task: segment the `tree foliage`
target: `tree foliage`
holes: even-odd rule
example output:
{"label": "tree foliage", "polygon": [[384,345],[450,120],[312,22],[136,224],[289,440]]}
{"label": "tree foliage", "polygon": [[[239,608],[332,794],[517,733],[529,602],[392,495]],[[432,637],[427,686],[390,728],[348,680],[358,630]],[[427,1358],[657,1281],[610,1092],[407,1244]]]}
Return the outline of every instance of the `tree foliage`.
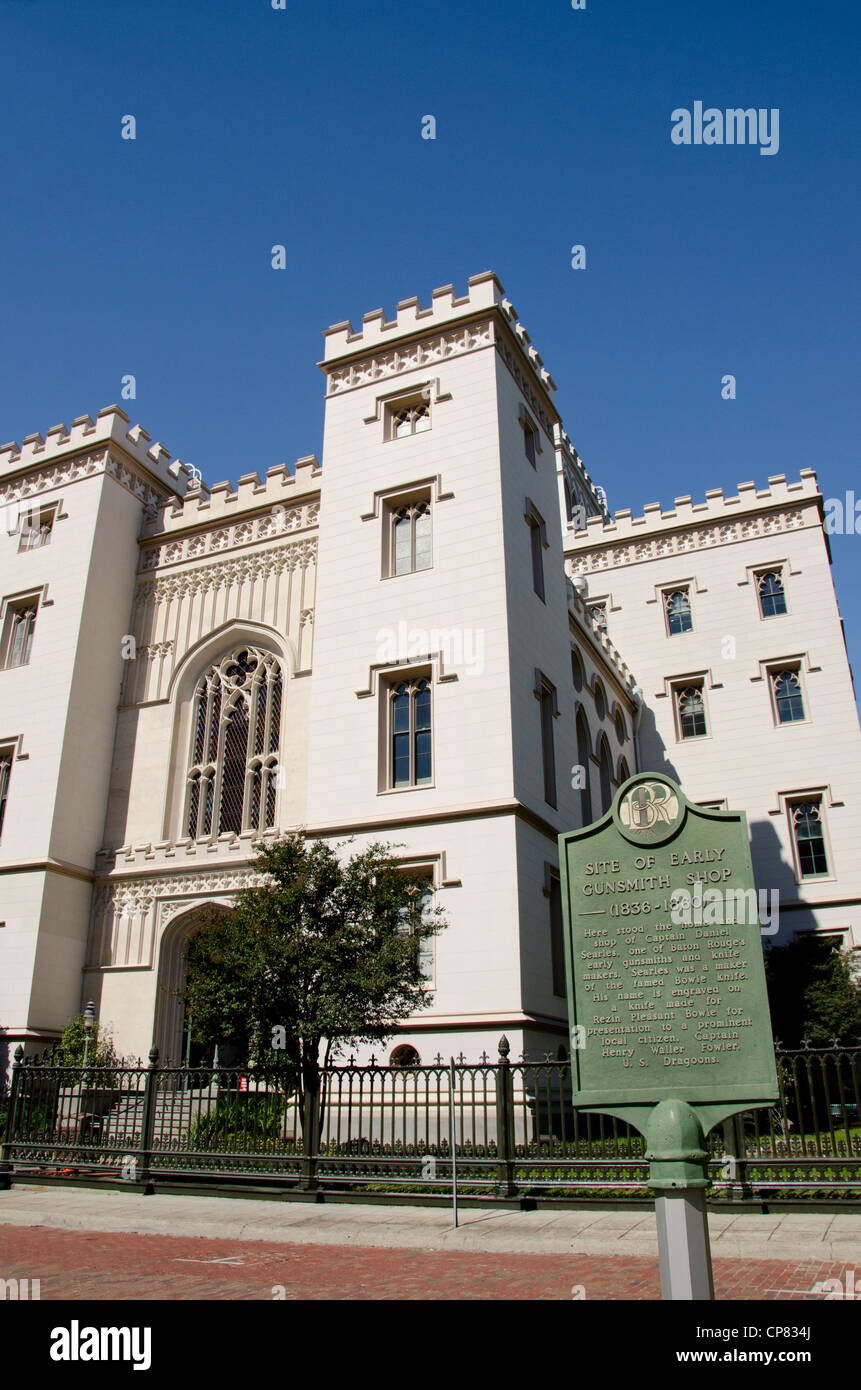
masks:
{"label": "tree foliage", "polygon": [[118,1064],[119,1058],[114,1045],[112,1031],[108,1026],[95,1019],[90,1030],[89,1048],[85,1049],[87,1032],[83,1014],[78,1014],[68,1021],[61,1035],[60,1044],[64,1064],[71,1066],[82,1066],[86,1049],[89,1066],[113,1066]]}
{"label": "tree foliage", "polygon": [[766,955],[766,975],[774,1036],[786,1047],[798,1047],[805,1038],[814,1046],[828,1046],[836,1035],[844,1046],[861,1046],[861,984],[853,975],[848,953],[840,950],[834,939],[808,934],[784,947],[775,947]]}
{"label": "tree foliage", "polygon": [[327,844],[296,833],[262,848],[254,865],[266,877],[262,886],[241,891],[230,912],[213,910],[189,945],[185,1002],[196,1042],[230,1042],[258,1063],[289,1063],[299,1090],[318,1085],[323,1046],[323,1064],[347,1045],[385,1039],[397,1023],[429,1004],[431,991],[419,968],[421,942],[445,926],[442,909],[421,910],[421,900],[428,890],[427,880],[399,864],[388,846],[375,843],[345,861]]}

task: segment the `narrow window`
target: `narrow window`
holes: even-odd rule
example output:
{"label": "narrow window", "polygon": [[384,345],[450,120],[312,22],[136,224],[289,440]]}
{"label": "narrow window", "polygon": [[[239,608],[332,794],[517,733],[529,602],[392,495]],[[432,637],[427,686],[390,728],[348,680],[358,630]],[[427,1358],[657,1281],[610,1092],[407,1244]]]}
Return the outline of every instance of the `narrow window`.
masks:
{"label": "narrow window", "polygon": [[599,721],[603,721],[606,715],[606,700],[603,687],[600,681],[596,680],[593,689],[593,697],[595,705],[596,715]]}
{"label": "narrow window", "polygon": [[580,790],[581,825],[591,824],[593,818],[590,781],[590,745],[588,725],[582,709],[578,712],[576,723],[577,747],[578,762],[581,772],[583,784]]}
{"label": "narrow window", "polygon": [[818,877],[828,873],[828,866],[822,818],[821,798],[817,797],[790,805],[789,810],[800,878]]}
{"label": "narrow window", "polygon": [[582,661],[578,651],[572,649],[571,655],[572,681],[575,690],[578,692],[582,691],[584,682],[584,671]]}
{"label": "narrow window", "polygon": [[432,561],[431,534],[431,511],[429,497],[423,496],[391,507],[389,511],[390,523],[388,575],[396,576],[430,568]]}
{"label": "narrow window", "polygon": [[702,737],[707,734],[706,714],[702,685],[692,685],[676,689],[677,715],[680,739],[688,739]]}
{"label": "narrow window", "polygon": [[556,690],[539,672],[537,687],[535,692],[540,704],[540,727],[545,801],[555,808],[557,804],[554,739],[553,721],[556,713]]}
{"label": "narrow window", "polygon": [[602,735],[599,756],[599,775],[602,809],[602,814],[606,813],[610,808],[612,801],[612,765],[608,742]]}
{"label": "narrow window", "polygon": [[787,604],[781,570],[770,570],[757,575],[757,583],[761,616],[765,618],[787,614]]}
{"label": "narrow window", "polygon": [[424,678],[418,678],[411,681],[404,681],[390,687],[391,788],[398,789],[431,784],[432,778],[432,734],[430,681]]}
{"label": "narrow window", "polygon": [[544,567],[543,562],[543,550],[547,547],[546,526],[543,518],[529,498],[526,498],[524,517],[530,529],[530,542],[533,584],[534,591],[541,600],[545,601]]}
{"label": "narrow window", "polygon": [[527,459],[534,468],[537,466],[538,436],[537,431],[529,422],[523,421],[525,445],[525,451]]}
{"label": "narrow window", "polygon": [[797,667],[770,673],[770,677],[776,718],[779,724],[801,721],[805,719],[803,696]]}
{"label": "narrow window", "polygon": [[624,757],[620,760],[619,769],[619,786],[623,785],[629,778],[630,774],[626,759]]}
{"label": "narrow window", "polygon": [[530,536],[533,582],[534,591],[541,600],[545,601],[542,543],[540,527],[533,524],[530,528]]}
{"label": "narrow window", "polygon": [[12,754],[7,751],[0,751],[0,835],[4,824],[12,762]]}
{"label": "narrow window", "polygon": [[434,894],[432,882],[429,878],[427,887],[416,901],[398,909],[398,932],[402,935],[419,936],[419,966],[422,977],[426,980],[432,980],[434,963],[433,945],[434,937],[422,934],[422,925],[434,906]]}
{"label": "narrow window", "polygon": [[18,667],[29,663],[35,627],[37,607],[33,600],[14,605],[10,605],[7,610],[6,639],[5,648],[6,656],[4,665],[8,668]]}
{"label": "narrow window", "polygon": [[693,626],[690,600],[688,588],[681,588],[676,590],[665,592],[664,597],[668,631],[669,635],[677,635],[692,631]]}
{"label": "narrow window", "polygon": [[566,984],[564,950],[564,928],[560,877],[551,871],[549,875],[549,892],[550,936],[553,995],[560,997],[566,997]]}

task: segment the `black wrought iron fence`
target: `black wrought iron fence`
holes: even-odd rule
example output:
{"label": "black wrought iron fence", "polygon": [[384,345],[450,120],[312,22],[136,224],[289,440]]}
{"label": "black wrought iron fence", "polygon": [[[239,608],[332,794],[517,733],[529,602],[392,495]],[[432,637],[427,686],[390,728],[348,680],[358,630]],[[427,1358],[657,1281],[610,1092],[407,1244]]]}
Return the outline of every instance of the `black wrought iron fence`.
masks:
{"label": "black wrought iron fence", "polygon": [[[160,1066],[154,1049],[148,1062],[86,1067],[67,1065],[59,1051],[23,1059],[19,1048],[12,1076],[5,1136],[0,1157],[0,1182],[8,1183],[14,1173],[97,1174],[153,1187],[169,1181],[274,1184],[299,1190],[442,1193],[452,1185],[452,1136],[459,1192],[480,1197],[644,1197],[649,1191],[643,1137],[613,1117],[574,1111],[568,1061],[512,1059],[503,1037],[497,1059],[400,1067],[348,1063],[327,1068],[318,1093],[307,1090],[300,1104],[294,1073],[276,1068]],[[710,1141],[713,1196],[861,1196],[861,1049],[835,1046],[776,1052],[781,1091],[779,1104],[746,1112],[711,1134]]]}

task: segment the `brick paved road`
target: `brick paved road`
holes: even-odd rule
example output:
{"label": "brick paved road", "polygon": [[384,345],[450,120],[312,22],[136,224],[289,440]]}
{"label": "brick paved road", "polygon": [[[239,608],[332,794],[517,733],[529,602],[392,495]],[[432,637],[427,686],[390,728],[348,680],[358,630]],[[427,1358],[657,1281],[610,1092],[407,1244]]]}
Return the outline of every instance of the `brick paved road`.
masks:
{"label": "brick paved road", "polygon": [[[0,1278],[40,1278],[42,1300],[271,1300],[274,1286],[282,1285],[287,1300],[570,1300],[574,1285],[584,1286],[586,1300],[657,1299],[660,1293],[657,1262],[649,1258],[457,1252],[275,1243],[6,1226],[0,1229]],[[714,1265],[717,1299],[803,1300],[815,1283],[833,1277],[845,1282],[846,1265],[838,1262],[716,1259]]]}

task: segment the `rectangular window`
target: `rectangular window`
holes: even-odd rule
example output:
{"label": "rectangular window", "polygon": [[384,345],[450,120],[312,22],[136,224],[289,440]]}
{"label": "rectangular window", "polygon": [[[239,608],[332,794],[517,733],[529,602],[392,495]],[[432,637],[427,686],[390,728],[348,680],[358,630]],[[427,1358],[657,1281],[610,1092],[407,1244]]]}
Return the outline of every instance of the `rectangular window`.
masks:
{"label": "rectangular window", "polygon": [[28,664],[30,660],[38,603],[35,597],[7,602],[3,632],[2,665],[7,669]]}
{"label": "rectangular window", "polygon": [[2,834],[5,818],[12,763],[12,752],[7,749],[0,749],[0,836]]}
{"label": "rectangular window", "polygon": [[[426,914],[432,913],[434,906],[434,893],[432,875],[428,872],[427,888],[419,900],[411,905],[400,908],[398,930],[403,935],[417,935]],[[419,964],[422,977],[427,981],[432,981],[434,974],[434,936],[426,936],[421,939],[419,954]]]}
{"label": "rectangular window", "polygon": [[524,517],[530,529],[530,544],[533,586],[534,592],[545,603],[545,591],[543,557],[543,551],[548,545],[544,519],[527,497]]}
{"label": "rectangular window", "polygon": [[674,686],[673,690],[678,737],[681,741],[707,736],[708,732],[704,694],[703,681],[697,680]]}
{"label": "rectangular window", "polygon": [[19,525],[19,552],[40,548],[50,543],[56,510],[56,503],[34,508],[21,513]]}
{"label": "rectangular window", "polygon": [[538,444],[537,431],[528,425],[524,425],[525,452],[528,460],[533,467],[537,467],[537,448]]}
{"label": "rectangular window", "polygon": [[788,610],[782,568],[777,567],[755,574],[761,618],[768,618],[786,614]]}
{"label": "rectangular window", "polygon": [[390,441],[407,437],[425,432],[431,428],[430,389],[425,389],[400,398],[387,404],[385,418],[385,439]]}
{"label": "rectangular window", "polygon": [[553,722],[557,712],[557,701],[555,688],[540,672],[536,672],[536,684],[535,693],[540,705],[540,727],[545,801],[555,809],[557,805],[554,736]]}
{"label": "rectangular window", "polygon": [[796,859],[797,874],[800,880],[825,876],[829,874],[822,810],[822,798],[819,794],[787,804]]}
{"label": "rectangular window", "polygon": [[550,919],[550,935],[553,995],[565,998],[567,992],[566,985],[564,950],[564,932],[560,875],[551,870],[547,875]]}
{"label": "rectangular window", "polygon": [[429,569],[432,564],[430,493],[426,491],[409,498],[399,498],[387,503],[385,513],[386,530],[383,571],[384,577],[391,577]]}
{"label": "rectangular window", "polygon": [[415,675],[387,685],[389,766],[388,787],[395,790],[428,785],[432,784],[432,713],[430,676]]}
{"label": "rectangular window", "polygon": [[806,717],[799,665],[769,669],[768,676],[775,722],[780,725],[796,722],[804,722]]}
{"label": "rectangular window", "polygon": [[663,596],[668,635],[672,636],[686,633],[693,630],[692,614],[689,588],[686,586],[664,591]]}

